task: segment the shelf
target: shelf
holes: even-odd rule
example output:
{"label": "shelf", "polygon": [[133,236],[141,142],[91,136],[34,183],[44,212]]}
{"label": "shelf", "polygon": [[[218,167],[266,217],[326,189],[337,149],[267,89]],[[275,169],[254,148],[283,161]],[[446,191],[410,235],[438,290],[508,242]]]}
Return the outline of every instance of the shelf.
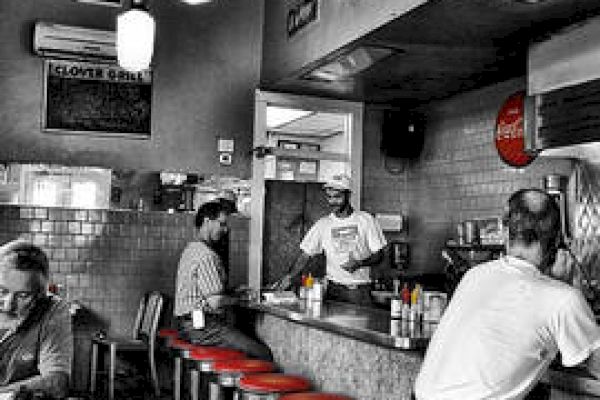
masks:
{"label": "shelf", "polygon": [[348,162],[349,158],[347,154],[330,152],[311,150],[293,149],[271,148],[271,154],[277,157],[292,158],[302,159],[317,160],[326,160]]}
{"label": "shelf", "polygon": [[477,251],[483,251],[504,252],[506,247],[502,244],[466,244],[446,243],[445,247],[450,249],[459,250],[472,251],[470,250]]}

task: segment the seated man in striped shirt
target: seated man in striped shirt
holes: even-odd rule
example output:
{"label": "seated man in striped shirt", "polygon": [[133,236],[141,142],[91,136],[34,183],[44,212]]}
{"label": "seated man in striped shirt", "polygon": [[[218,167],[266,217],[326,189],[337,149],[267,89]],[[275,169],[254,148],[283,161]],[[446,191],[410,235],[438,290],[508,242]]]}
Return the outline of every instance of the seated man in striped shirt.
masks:
{"label": "seated man in striped shirt", "polygon": [[[224,307],[233,303],[233,299],[225,294],[227,277],[220,258],[212,248],[228,231],[227,221],[229,214],[228,209],[222,204],[216,201],[203,204],[198,210],[195,222],[197,240],[189,243],[183,252],[179,262],[177,276],[174,314],[178,319],[181,328],[187,332],[191,340],[196,344],[227,347],[242,351],[251,357],[269,360],[273,359],[270,350],[263,344],[247,336],[227,323],[224,313]],[[204,327],[199,329],[193,329],[192,312],[199,307],[204,311]]]}

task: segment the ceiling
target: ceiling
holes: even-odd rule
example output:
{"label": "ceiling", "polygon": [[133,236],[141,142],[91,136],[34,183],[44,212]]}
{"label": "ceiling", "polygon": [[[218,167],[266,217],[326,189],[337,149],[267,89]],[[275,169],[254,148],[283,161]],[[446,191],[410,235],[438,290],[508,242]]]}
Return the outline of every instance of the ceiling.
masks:
{"label": "ceiling", "polygon": [[[564,27],[594,15],[600,14],[600,0],[544,0],[535,4],[517,0],[431,0],[425,4],[324,58],[308,66],[292,76],[271,85],[267,89],[374,103],[381,103],[412,107],[505,80],[513,77],[524,76],[526,72],[526,52],[529,43],[539,40]],[[370,53],[380,48],[392,49],[391,54],[379,60],[369,67],[353,74],[333,81],[309,77],[310,72],[336,60],[340,60],[358,47],[366,47]]]}

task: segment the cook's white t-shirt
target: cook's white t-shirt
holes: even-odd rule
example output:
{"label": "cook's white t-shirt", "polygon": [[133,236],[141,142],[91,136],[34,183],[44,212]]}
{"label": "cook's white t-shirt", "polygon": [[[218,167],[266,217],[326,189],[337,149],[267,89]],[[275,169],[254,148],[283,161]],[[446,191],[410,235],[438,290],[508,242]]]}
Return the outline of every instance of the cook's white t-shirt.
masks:
{"label": "cook's white t-shirt", "polygon": [[361,268],[351,273],[340,267],[349,260],[350,253],[355,260],[362,260],[382,249],[387,243],[380,227],[375,218],[365,211],[354,211],[349,217],[339,218],[333,213],[318,220],[306,234],[300,245],[301,250],[310,256],[325,252],[328,279],[332,280],[338,283],[347,285],[354,284],[362,284],[370,282],[370,274],[368,266]]}
{"label": "cook's white t-shirt", "polygon": [[416,398],[420,400],[463,399],[521,399],[533,388],[559,351],[565,366],[573,366],[586,360],[592,351],[600,347],[600,329],[588,304],[578,290],[564,283],[545,276],[533,265],[521,259],[508,256],[501,259],[482,264],[469,270],[462,279],[432,338],[415,385]]}

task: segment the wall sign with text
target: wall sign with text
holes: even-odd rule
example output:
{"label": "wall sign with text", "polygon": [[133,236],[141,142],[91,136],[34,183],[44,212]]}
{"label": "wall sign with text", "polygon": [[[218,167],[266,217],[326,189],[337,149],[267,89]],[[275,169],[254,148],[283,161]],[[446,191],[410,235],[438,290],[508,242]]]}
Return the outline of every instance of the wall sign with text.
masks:
{"label": "wall sign with text", "polygon": [[150,138],[151,126],[152,77],[150,71],[129,72],[115,65],[61,60],[45,60],[44,65],[44,98],[42,127],[44,131],[57,133],[125,136],[144,139]]}
{"label": "wall sign with text", "polygon": [[318,20],[319,16],[319,0],[302,0],[302,1],[293,6],[288,10],[287,17],[287,33],[289,39],[308,25]]}

